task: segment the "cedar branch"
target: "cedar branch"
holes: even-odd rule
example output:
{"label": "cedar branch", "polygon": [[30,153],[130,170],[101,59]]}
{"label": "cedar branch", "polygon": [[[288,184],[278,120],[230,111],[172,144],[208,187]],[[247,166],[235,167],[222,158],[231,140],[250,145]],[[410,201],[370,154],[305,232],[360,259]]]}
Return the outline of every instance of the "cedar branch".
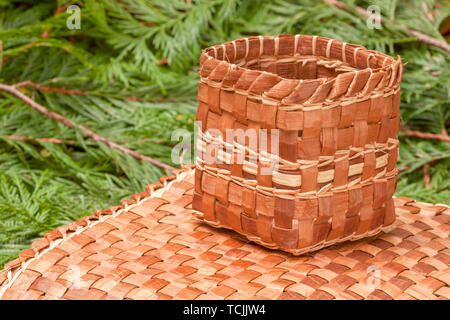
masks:
{"label": "cedar branch", "polygon": [[[69,95],[91,95],[94,93],[87,91],[76,89],[71,89],[56,87],[44,86],[33,82],[29,80],[28,80],[12,85],[15,89],[23,87],[30,86],[37,90],[42,92],[46,92],[59,93]],[[142,98],[134,96],[129,96],[125,98],[130,101],[145,101]],[[157,101],[162,102],[165,100],[162,98],[158,98]],[[173,101],[173,99],[169,97],[168,101]]]}
{"label": "cedar branch", "polygon": [[430,176],[430,172],[428,164],[427,164],[423,166],[422,171],[423,169],[424,180],[425,188],[428,189],[430,188],[430,183],[431,179]]}
{"label": "cedar branch", "polygon": [[109,147],[131,156],[139,160],[149,162],[158,167],[168,171],[172,171],[176,168],[147,156],[141,154],[133,150],[129,149],[106,138],[81,125],[79,125],[70,120],[65,118],[59,114],[48,110],[48,109],[41,105],[19,91],[16,87],[0,83],[0,90],[12,95],[26,103],[33,109],[53,120],[63,124],[72,129],[77,129],[87,136],[96,141],[102,142]]}
{"label": "cedar branch", "polygon": [[67,94],[68,95],[89,95],[89,92],[76,89],[70,89],[51,87],[43,86],[39,84],[33,82],[29,80],[14,84],[13,87],[16,88],[22,88],[20,87],[30,86],[36,89],[36,90],[50,92]]}
{"label": "cedar branch", "polygon": [[40,142],[45,142],[55,144],[76,144],[76,140],[64,140],[53,138],[37,138],[24,136],[12,135],[6,135],[5,138],[13,140],[17,140],[25,142],[35,143]]}
{"label": "cedar branch", "polygon": [[405,133],[407,135],[413,137],[425,139],[437,140],[446,142],[450,143],[450,138],[448,135],[440,134],[426,133],[419,131],[411,130],[403,128],[401,128],[401,131]]}
{"label": "cedar branch", "polygon": [[[424,43],[444,50],[450,53],[450,44],[444,41],[430,36],[418,31],[405,26],[404,27],[406,32],[417,39],[419,41]],[[346,10],[348,9],[347,5],[337,0],[324,0],[325,2],[342,10]],[[362,16],[366,18],[370,18],[371,14],[359,6],[355,6],[355,10]],[[385,24],[384,18],[379,20],[383,24]]]}

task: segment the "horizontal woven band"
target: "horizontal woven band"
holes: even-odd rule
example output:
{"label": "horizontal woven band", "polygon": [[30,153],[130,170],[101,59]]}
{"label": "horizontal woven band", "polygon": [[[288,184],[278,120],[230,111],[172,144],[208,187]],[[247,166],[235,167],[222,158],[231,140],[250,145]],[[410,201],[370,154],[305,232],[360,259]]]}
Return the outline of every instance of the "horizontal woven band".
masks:
{"label": "horizontal woven band", "polygon": [[[310,192],[311,185],[315,190],[325,192],[331,188],[341,189],[352,185],[386,177],[390,177],[397,174],[396,164],[398,153],[398,139],[390,139],[389,143],[375,146],[372,145],[346,152],[342,152],[334,156],[328,156],[316,161],[298,161],[304,163],[280,163],[276,169],[265,175],[264,180],[271,179],[271,185],[261,186],[272,189],[272,185],[278,186],[285,189],[301,189],[305,192]],[[237,143],[227,145],[223,140],[215,139],[209,139],[210,144],[200,140],[206,137],[201,135],[197,148],[197,154],[204,155],[207,150],[207,145],[213,144],[212,148],[216,154],[214,158],[209,159],[210,163],[204,160],[206,156],[196,158],[196,165],[199,170],[204,170],[216,175],[220,175],[228,179],[239,180],[253,188],[257,185],[261,161],[267,160],[271,163],[284,160],[271,154],[267,154],[259,159],[259,154]],[[239,162],[239,157],[233,157],[239,151],[243,156]],[[302,176],[307,180],[307,186],[302,186]],[[238,176],[232,174],[231,170],[238,172]],[[313,186],[314,181],[310,179],[316,180],[317,184]]]}

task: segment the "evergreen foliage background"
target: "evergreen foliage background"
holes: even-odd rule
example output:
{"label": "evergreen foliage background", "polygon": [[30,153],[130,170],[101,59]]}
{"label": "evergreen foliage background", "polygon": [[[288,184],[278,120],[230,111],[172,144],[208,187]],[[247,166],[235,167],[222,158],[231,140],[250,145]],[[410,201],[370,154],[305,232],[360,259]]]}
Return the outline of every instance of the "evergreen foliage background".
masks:
{"label": "evergreen foliage background", "polygon": [[[440,134],[448,133],[450,110],[450,53],[419,42],[405,32],[405,25],[442,40],[441,32],[449,25],[450,7],[447,1],[428,0],[368,1],[344,1],[350,8],[345,11],[318,0],[196,0],[118,0],[52,1],[0,0],[0,83],[13,84],[28,80],[42,86],[87,91],[82,94],[65,94],[24,86],[20,90],[44,106],[122,145],[170,164],[171,149],[178,141],[171,141],[171,132],[178,127],[192,130],[195,117],[198,63],[201,48],[250,35],[271,35],[283,33],[315,34],[362,45],[394,55],[400,54],[407,63],[402,84],[402,126],[409,129]],[[32,240],[57,227],[90,214],[96,209],[105,208],[144,190],[146,184],[156,181],[165,172],[146,162],[142,162],[107,147],[36,112],[20,100],[0,91],[0,267],[30,245]],[[399,166],[401,173],[396,194],[432,203],[450,203],[450,148],[448,143],[434,140],[411,138],[400,132],[401,140]],[[367,29],[366,22],[353,8],[355,4],[365,8],[372,4],[378,5],[386,22],[381,29]],[[65,9],[74,3],[81,7],[81,29],[69,30],[65,22],[70,15]],[[38,138],[56,138],[64,141],[59,144],[36,140]],[[424,168],[430,175],[429,188],[424,184]],[[13,136],[35,138],[23,141]]]}

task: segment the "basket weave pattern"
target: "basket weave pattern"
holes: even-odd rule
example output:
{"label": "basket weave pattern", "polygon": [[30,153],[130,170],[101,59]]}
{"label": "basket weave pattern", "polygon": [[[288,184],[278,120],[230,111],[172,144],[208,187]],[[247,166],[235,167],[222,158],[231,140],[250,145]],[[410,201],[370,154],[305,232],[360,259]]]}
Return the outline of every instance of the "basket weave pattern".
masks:
{"label": "basket weave pattern", "polygon": [[[0,270],[0,299],[450,299],[450,210],[448,206],[419,203],[407,198],[394,198],[397,219],[391,232],[354,242],[348,242],[299,257],[284,252],[265,249],[248,241],[242,236],[228,230],[213,228],[194,218],[191,206],[194,190],[194,170],[185,170],[163,178],[157,183],[148,186],[146,192],[135,195],[118,206],[96,211],[93,215],[48,233]],[[378,274],[372,274],[367,270],[379,270]]]}
{"label": "basket weave pattern", "polygon": [[[196,160],[196,187],[193,204],[194,209],[203,212],[204,221],[213,226],[230,228],[267,247],[299,254],[314,250],[346,240],[355,240],[375,234],[393,223],[395,217],[392,197],[396,188],[397,171],[400,88],[403,67],[400,58],[396,60],[379,52],[321,37],[300,35],[283,35],[275,37],[254,37],[242,39],[205,49],[201,56],[197,120],[203,124],[197,142],[199,154]],[[227,129],[279,130],[279,154],[271,153],[272,137],[269,133],[267,149],[253,148],[248,141],[226,140]],[[275,161],[280,165],[271,175],[261,174],[262,169],[272,166]],[[205,161],[205,153],[212,149],[216,161]],[[211,133],[209,129],[218,129],[222,135]]]}

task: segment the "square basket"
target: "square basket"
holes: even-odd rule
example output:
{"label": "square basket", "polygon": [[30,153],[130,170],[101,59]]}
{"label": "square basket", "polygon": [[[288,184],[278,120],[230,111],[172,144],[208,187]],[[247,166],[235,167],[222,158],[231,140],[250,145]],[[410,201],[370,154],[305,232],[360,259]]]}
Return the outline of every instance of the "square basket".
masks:
{"label": "square basket", "polygon": [[363,47],[317,36],[297,35],[281,35],[244,38],[207,48],[201,53],[197,119],[201,126],[197,140],[196,175],[193,208],[204,221],[212,226],[229,228],[266,247],[300,254],[347,240],[355,240],[374,235],[394,222],[395,215],[392,197],[396,187],[397,171],[400,88],[403,66],[401,60]]}

